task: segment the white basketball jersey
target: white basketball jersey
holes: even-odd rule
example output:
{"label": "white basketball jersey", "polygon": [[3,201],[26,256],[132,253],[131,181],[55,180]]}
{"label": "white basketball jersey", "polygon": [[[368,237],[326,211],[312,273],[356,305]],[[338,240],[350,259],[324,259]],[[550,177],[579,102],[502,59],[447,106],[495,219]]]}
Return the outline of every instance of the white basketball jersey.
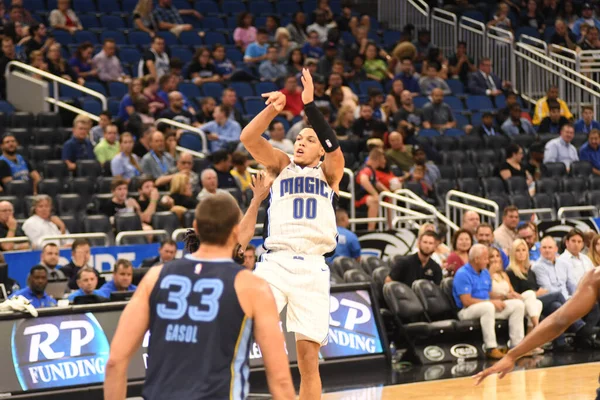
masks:
{"label": "white basketball jersey", "polygon": [[324,255],[331,252],[336,248],[337,240],[337,230],[334,206],[334,199],[335,193],[329,185],[320,164],[313,168],[309,167],[303,168],[296,165],[292,162],[284,169],[274,181],[270,193],[270,203],[267,212],[267,226],[265,226],[265,238],[264,247],[270,251],[290,251],[298,254],[317,255]]}

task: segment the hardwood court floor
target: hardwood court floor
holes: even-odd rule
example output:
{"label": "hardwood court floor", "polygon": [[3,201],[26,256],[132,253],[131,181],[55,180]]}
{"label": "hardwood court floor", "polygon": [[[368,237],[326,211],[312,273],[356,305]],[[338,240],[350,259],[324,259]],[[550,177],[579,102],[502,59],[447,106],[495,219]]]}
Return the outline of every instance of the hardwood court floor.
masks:
{"label": "hardwood court floor", "polygon": [[471,377],[431,381],[383,387],[382,386],[331,393],[323,395],[322,400],[396,400],[400,399],[417,400],[520,400],[593,400],[598,386],[598,378],[600,371],[600,362],[556,367],[514,371],[501,380],[495,375],[488,377],[480,386],[475,387]]}

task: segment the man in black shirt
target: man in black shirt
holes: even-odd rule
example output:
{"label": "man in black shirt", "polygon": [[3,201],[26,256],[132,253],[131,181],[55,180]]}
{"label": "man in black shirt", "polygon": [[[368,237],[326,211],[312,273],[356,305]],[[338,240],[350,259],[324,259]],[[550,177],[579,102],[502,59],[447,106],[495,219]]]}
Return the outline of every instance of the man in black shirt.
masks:
{"label": "man in black shirt", "polygon": [[7,133],[2,137],[1,146],[2,153],[0,157],[0,179],[2,186],[13,181],[20,181],[31,182],[32,186],[33,194],[37,195],[38,184],[41,179],[40,175],[22,155],[17,153],[18,143],[15,136],[13,134]]}
{"label": "man in black shirt", "polygon": [[47,29],[43,23],[39,23],[31,26],[30,31],[31,39],[25,43],[25,53],[28,60],[31,52],[38,50],[42,51],[45,55],[46,50],[56,41],[51,37],[47,37]]}
{"label": "man in black shirt", "polygon": [[577,40],[575,35],[571,31],[562,19],[558,19],[555,23],[555,28],[556,32],[551,36],[550,43],[573,50],[576,50],[577,46]]}
{"label": "man in black shirt", "polygon": [[141,213],[140,206],[135,199],[127,197],[128,193],[128,182],[124,179],[116,176],[111,183],[111,191],[113,196],[110,202],[107,202],[101,205],[100,212],[108,217],[113,217],[117,214],[121,213],[132,212]]}
{"label": "man in black shirt", "polygon": [[144,52],[142,58],[139,62],[138,67],[138,76],[142,76],[151,75],[158,81],[161,77],[169,72],[170,62],[169,57],[165,52],[165,41],[161,36],[156,36],[152,39],[152,43],[149,49]]}
{"label": "man in black shirt", "polygon": [[432,231],[425,231],[418,239],[418,252],[412,255],[405,257],[393,266],[389,276],[386,278],[386,282],[397,281],[405,284],[411,287],[413,282],[420,279],[426,279],[431,281],[437,285],[439,285],[443,277],[441,267],[434,261],[430,258],[436,249],[437,234]]}
{"label": "man in black shirt", "polygon": [[216,102],[214,98],[209,96],[203,98],[200,102],[201,109],[196,116],[197,120],[202,124],[204,124],[213,120],[214,120],[213,114],[216,106]]}
{"label": "man in black shirt", "polygon": [[173,91],[168,94],[169,104],[169,108],[162,111],[159,118],[164,118],[173,120],[184,124],[196,126],[200,125],[197,121],[195,117],[189,111],[184,109],[184,100],[183,95],[177,91]]}
{"label": "man in black shirt", "polygon": [[321,76],[319,76],[314,78],[314,101],[318,108],[326,108],[331,109],[331,101],[330,96],[325,93],[326,87],[324,78]]}
{"label": "man in black shirt", "polygon": [[164,202],[159,202],[160,198],[160,194],[155,186],[153,177],[146,176],[139,181],[138,188],[139,196],[137,202],[141,211],[141,219],[143,224],[150,224],[153,216],[155,212],[169,211],[170,207]]}
{"label": "man in black shirt", "polygon": [[15,45],[12,38],[5,36],[2,40],[0,61],[0,71],[3,71],[0,74],[0,99],[6,99],[6,81],[4,73],[6,69],[6,65],[11,61],[16,60],[16,56]]}
{"label": "man in black shirt", "polygon": [[234,178],[230,172],[232,166],[231,159],[231,155],[224,150],[220,150],[213,153],[212,156],[213,165],[212,168],[216,171],[218,180],[218,188],[223,189],[234,188],[238,188],[237,184]]}
{"label": "man in black shirt", "polygon": [[[82,268],[88,266],[91,258],[91,253],[90,242],[86,239],[76,239],[72,245],[72,258],[70,263],[60,268],[60,269],[69,280],[68,287],[73,290],[78,289],[77,280],[77,273]],[[98,279],[98,283],[96,288],[98,288],[105,283],[105,279],[100,277],[98,272],[94,269],[93,269]]]}
{"label": "man in black shirt", "polygon": [[[25,235],[14,217],[14,209],[12,204],[7,201],[0,201],[0,238],[23,237]],[[0,245],[0,249],[3,251],[22,250],[31,248],[28,242],[15,243],[11,242],[7,242]]]}
{"label": "man in black shirt", "polygon": [[150,151],[150,140],[152,135],[156,129],[152,124],[145,124],[142,132],[141,136],[137,138],[136,142],[133,148],[133,153],[137,155],[140,159]]}
{"label": "man in black shirt", "polygon": [[466,50],[468,45],[463,41],[459,41],[457,46],[456,53],[450,56],[448,60],[448,64],[451,76],[458,76],[458,79],[462,82],[465,87],[468,85],[469,73],[475,72],[476,70],[474,63],[471,57],[468,56]]}

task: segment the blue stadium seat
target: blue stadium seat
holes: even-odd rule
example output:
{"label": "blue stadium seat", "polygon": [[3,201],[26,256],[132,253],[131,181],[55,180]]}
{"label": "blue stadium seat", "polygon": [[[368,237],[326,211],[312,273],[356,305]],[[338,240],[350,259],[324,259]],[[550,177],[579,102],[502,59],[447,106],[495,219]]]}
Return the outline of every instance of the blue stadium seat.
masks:
{"label": "blue stadium seat", "polygon": [[109,93],[111,97],[115,97],[119,99],[122,99],[128,92],[128,86],[125,84],[121,82],[109,82],[108,87]]}
{"label": "blue stadium seat", "polygon": [[[121,17],[113,15],[104,15],[100,17],[100,22],[103,28],[114,30],[118,29],[122,29],[126,28],[125,22],[124,21]],[[103,9],[104,8],[104,4],[102,4]]]}
{"label": "blue stadium seat", "polygon": [[489,97],[485,96],[476,95],[472,95],[467,97],[466,101],[467,109],[472,111],[479,110],[477,111],[486,110],[493,110],[494,107]]}
{"label": "blue stadium seat", "polygon": [[94,13],[98,11],[97,9],[94,1],[86,0],[73,0],[71,3],[73,10],[77,13]]}
{"label": "blue stadium seat", "polygon": [[189,149],[193,151],[200,152],[202,151],[202,142],[200,138],[197,133],[191,132],[184,132],[181,136],[178,142],[179,146]]}
{"label": "blue stadium seat", "polygon": [[255,89],[257,97],[258,96],[263,95],[261,94],[266,93],[279,90],[279,89],[275,83],[271,82],[259,82],[258,84],[257,82]]}
{"label": "blue stadium seat", "polygon": [[369,81],[363,81],[359,83],[359,89],[361,94],[368,94],[368,89],[372,87],[374,87],[382,91],[383,93],[383,88],[381,84],[377,81],[371,80],[367,80]]}
{"label": "blue stadium seat", "polygon": [[191,51],[186,47],[174,47],[172,48],[171,49],[171,58],[178,58],[184,62],[184,63],[188,63],[192,61],[193,55]]}
{"label": "blue stadium seat", "polygon": [[131,14],[137,5],[138,1],[139,0],[122,0],[122,11]]}
{"label": "blue stadium seat", "polygon": [[465,91],[463,82],[457,79],[448,79],[446,81],[451,90],[454,95],[459,95],[464,94]]}
{"label": "blue stadium seat", "polygon": [[99,43],[97,34],[93,32],[87,30],[83,30],[81,31],[77,31],[74,36],[75,40],[78,43],[89,42],[95,45]]}
{"label": "blue stadium seat", "polygon": [[199,88],[198,87],[198,86],[193,83],[189,82],[181,82],[178,86],[178,90],[182,93],[189,99],[195,99],[193,98],[201,97],[201,93]]}
{"label": "blue stadium seat", "polygon": [[69,33],[65,31],[59,30],[53,30],[52,34],[53,34],[55,40],[62,45],[66,46],[74,42],[74,37]]}
{"label": "blue stadium seat", "polygon": [[376,17],[372,16],[370,16],[370,27],[372,31],[377,31],[381,29],[380,23],[379,22]]}
{"label": "blue stadium seat", "polygon": [[444,131],[444,136],[449,137],[454,137],[465,136],[465,132],[461,129],[446,129],[448,130]]}
{"label": "blue stadium seat", "polygon": [[[239,13],[247,11],[247,7],[246,7],[245,3],[244,3],[240,1],[227,1],[223,3],[223,10],[233,17],[235,21],[236,20]],[[228,21],[228,27],[232,27],[229,24],[229,18]],[[235,24],[234,27],[236,26]]]}
{"label": "blue stadium seat", "polygon": [[151,41],[151,38],[149,34],[145,32],[141,31],[131,31],[128,36],[129,44],[139,46],[145,46],[150,45]]}
{"label": "blue stadium seat", "polygon": [[[227,28],[233,32],[233,31],[237,26],[238,18],[236,14],[232,14],[234,15],[231,15],[226,18],[226,22]],[[236,4],[240,4],[244,9],[245,12],[246,11],[243,3],[227,3],[225,8],[227,11],[230,7],[230,5]],[[239,11],[242,12],[244,12],[243,11]]]}
{"label": "blue stadium seat", "polygon": [[102,107],[100,103],[98,101],[94,100],[85,100],[82,102],[82,106],[83,110],[95,115],[99,115],[102,111]]}
{"label": "blue stadium seat", "polygon": [[383,43],[384,47],[389,48],[391,48],[395,46],[400,39],[401,36],[401,32],[397,31],[386,30],[383,34]]}
{"label": "blue stadium seat", "polygon": [[457,111],[459,112],[464,110],[464,107],[461,100],[458,98],[454,96],[445,96],[443,102],[450,106],[453,112]]}
{"label": "blue stadium seat", "polygon": [[205,96],[209,96],[214,98],[215,99],[221,99],[222,95],[223,87],[224,86],[219,83],[213,82],[207,82],[209,83],[204,83],[201,88]]}
{"label": "blue stadium seat", "polygon": [[100,0],[101,8],[100,12],[101,11],[107,13],[120,13],[122,12],[121,7],[118,0]]}
{"label": "blue stadium seat", "polygon": [[[100,25],[97,16],[94,14],[83,14],[79,16],[80,21],[82,25],[85,29],[100,28]],[[79,33],[82,31],[79,31],[75,33]]]}
{"label": "blue stadium seat", "polygon": [[238,97],[239,98],[251,97],[256,96],[252,87],[249,83],[243,82],[233,82],[228,86],[231,88],[235,90]]}
{"label": "blue stadium seat", "polygon": [[109,113],[113,116],[117,116],[119,112],[120,104],[120,100],[118,99],[108,99],[108,109]]}
{"label": "blue stadium seat", "polygon": [[344,43],[347,44],[351,44],[355,42],[355,39],[351,32],[347,31],[345,31],[343,32],[341,37]]}
{"label": "blue stadium seat", "polygon": [[547,26],[544,31],[543,37],[544,41],[549,42],[556,31],[554,26]]}
{"label": "blue stadium seat", "polygon": [[[48,10],[53,10],[57,8],[57,0],[47,0],[46,3],[47,6],[43,9]],[[5,1],[5,4],[7,5],[7,9],[10,2]]]}
{"label": "blue stadium seat", "polygon": [[425,105],[426,104],[430,102],[430,101],[427,97],[423,96],[416,96],[418,97],[414,97],[413,102],[415,106],[415,107],[419,108],[419,109],[424,107]]}
{"label": "blue stadium seat", "polygon": [[219,29],[226,29],[225,24],[223,20],[221,18],[217,17],[204,17],[202,21],[202,25],[204,29],[216,30]]}
{"label": "blue stadium seat", "polygon": [[265,1],[255,0],[249,3],[249,10],[252,14],[256,15],[267,14],[272,14],[274,11],[272,5]]}
{"label": "blue stadium seat", "polygon": [[252,115],[256,115],[258,114],[264,109],[265,105],[263,100],[258,98],[250,98],[252,99],[248,99],[244,102],[245,106],[246,113]]}
{"label": "blue stadium seat", "polygon": [[104,42],[104,40],[109,39],[109,38],[114,40],[117,45],[127,44],[127,41],[124,34],[122,32],[113,30],[105,30],[107,31],[102,31],[100,35],[100,42]]}
{"label": "blue stadium seat", "polygon": [[535,28],[528,26],[523,26],[519,28],[518,28],[515,33],[515,41],[518,41],[521,36],[521,35],[525,35],[533,37],[538,39],[542,39],[539,33]]}
{"label": "blue stadium seat", "polygon": [[293,1],[283,0],[285,1],[280,1],[276,3],[276,7],[278,15],[279,14],[293,14],[298,11],[300,11],[300,8],[297,1]]}
{"label": "blue stadium seat", "polygon": [[127,48],[123,48],[119,50],[119,57],[122,63],[133,64],[137,64],[139,61],[141,57],[141,53],[136,49]]}
{"label": "blue stadium seat", "polygon": [[107,96],[107,93],[105,88],[104,85],[98,82],[90,81],[86,81],[85,86],[87,88],[95,91],[100,93],[105,96]]}
{"label": "blue stadium seat", "polygon": [[303,9],[304,13],[309,14],[316,9],[317,4],[316,0],[308,0],[303,2]]}
{"label": "blue stadium seat", "polygon": [[223,44],[227,44],[227,40],[224,34],[219,32],[206,32],[205,36],[204,37],[204,43],[207,45]]}
{"label": "blue stadium seat", "polygon": [[[28,10],[36,10],[36,11],[40,10],[44,10],[47,8],[46,7],[43,0],[24,0],[23,3],[23,7]],[[6,12],[7,10],[8,12],[8,6],[7,8]],[[10,4],[10,2],[7,3]]]}
{"label": "blue stadium seat", "polygon": [[198,46],[202,46],[203,44],[202,38],[199,36],[197,31],[185,31],[180,34],[179,39],[181,43],[185,45],[197,47]]}
{"label": "blue stadium seat", "polygon": [[179,43],[177,37],[172,33],[168,31],[159,31],[157,34],[158,36],[163,38],[165,42],[165,47],[169,47],[180,44]]}
{"label": "blue stadium seat", "polygon": [[501,108],[505,108],[506,106],[506,97],[502,94],[495,96],[494,102],[496,107],[496,108],[500,109]]}
{"label": "blue stadium seat", "polygon": [[421,137],[433,137],[440,136],[440,132],[436,130],[432,129],[421,129],[418,135]]}
{"label": "blue stadium seat", "polygon": [[14,113],[15,109],[14,108],[11,104],[5,101],[1,101],[0,99],[0,113],[6,114],[10,114]]}
{"label": "blue stadium seat", "polygon": [[462,13],[462,16],[470,18],[483,23],[487,21],[485,17],[481,12],[474,10],[467,10]]}
{"label": "blue stadium seat", "polygon": [[178,9],[191,9],[190,4],[188,0],[173,0],[172,3],[173,6]]}
{"label": "blue stadium seat", "polygon": [[[474,127],[481,125],[482,115],[482,113],[478,112],[476,112],[471,115],[471,122]],[[456,113],[455,116],[456,118]]]}
{"label": "blue stadium seat", "polygon": [[226,58],[230,59],[233,63],[243,62],[243,55],[241,51],[239,49],[235,48],[227,48],[226,51]]}
{"label": "blue stadium seat", "polygon": [[[453,117],[454,116],[457,123],[457,127],[461,129],[465,127],[465,126],[469,124],[469,120],[468,119],[465,115],[458,113],[453,113]],[[474,123],[472,124],[475,126],[476,126]]]}
{"label": "blue stadium seat", "polygon": [[381,44],[381,39],[377,32],[373,29],[375,28],[371,28],[371,29],[368,33],[368,38],[371,42],[372,41],[378,45]]}
{"label": "blue stadium seat", "polygon": [[218,5],[215,2],[211,1],[197,1],[194,8],[204,15],[213,14],[219,14],[220,12]]}

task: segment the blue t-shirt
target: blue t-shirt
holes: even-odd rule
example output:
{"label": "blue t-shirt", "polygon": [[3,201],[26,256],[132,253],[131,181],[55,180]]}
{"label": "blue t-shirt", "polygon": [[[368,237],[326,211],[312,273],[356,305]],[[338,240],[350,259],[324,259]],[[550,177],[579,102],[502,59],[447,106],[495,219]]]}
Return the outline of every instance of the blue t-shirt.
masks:
{"label": "blue t-shirt", "polygon": [[322,48],[320,47],[315,47],[311,46],[308,42],[306,43],[305,43],[301,50],[302,53],[307,57],[318,59],[319,59],[324,56],[324,52]]}
{"label": "blue t-shirt", "polygon": [[[74,292],[68,296],[68,299],[71,303],[77,297],[81,296],[85,296],[88,295],[82,291],[84,290],[81,289],[79,289],[75,292]],[[95,290],[91,293],[94,295],[96,295],[102,297],[107,297],[99,290]]]}
{"label": "blue t-shirt", "polygon": [[232,61],[226,58],[225,59],[221,61],[216,61],[216,59],[213,63],[215,67],[217,74],[221,75],[222,76],[229,75],[233,73],[235,69],[235,66]]}
{"label": "blue t-shirt", "polygon": [[592,129],[600,129],[600,123],[596,121],[592,120],[591,124],[588,126],[586,126],[584,121],[585,120],[581,119],[575,123],[574,128],[576,133],[582,133],[589,134]]}
{"label": "blue t-shirt", "polygon": [[333,261],[336,257],[344,256],[352,258],[358,258],[361,254],[361,247],[357,235],[347,229],[342,227],[337,228],[338,233],[337,246],[334,255],[327,260],[329,262]]}
{"label": "blue t-shirt", "polygon": [[93,69],[92,68],[91,64],[86,63],[82,61],[75,57],[74,57],[70,59],[68,63],[70,67],[74,68],[73,69],[77,68],[77,69],[80,73],[82,72],[84,73],[89,72]]}
{"label": "blue t-shirt", "polygon": [[29,287],[27,287],[17,291],[12,294],[9,298],[13,298],[15,296],[20,295],[26,298],[30,301],[34,308],[42,308],[55,306],[57,303],[54,299],[44,292],[43,297],[39,298],[33,293]]}
{"label": "blue t-shirt", "polygon": [[[102,292],[101,296],[103,297],[110,298],[110,293],[118,291],[114,282],[115,281],[109,281],[104,284],[101,288],[96,291],[101,292]],[[127,287],[126,291],[135,291],[137,287],[137,286],[132,284]]]}
{"label": "blue t-shirt", "polygon": [[129,94],[126,94],[122,99],[119,105],[119,109],[118,116],[119,119],[124,122],[128,121],[129,117],[129,115],[126,110],[126,107],[130,106],[132,107],[134,106],[133,101]]}
{"label": "blue t-shirt", "polygon": [[469,294],[474,298],[482,300],[489,300],[489,294],[491,290],[491,278],[487,269],[483,270],[478,274],[468,262],[456,272],[453,284],[453,296],[458,308],[462,309],[464,307],[460,299],[460,295]]}
{"label": "blue t-shirt", "polygon": [[244,59],[249,58],[255,58],[260,57],[266,54],[269,45],[268,44],[260,45],[256,42],[254,42],[247,46],[244,56]]}
{"label": "blue t-shirt", "polygon": [[540,248],[541,246],[540,242],[536,242],[533,247],[529,250],[529,255],[530,261],[537,261],[541,256]]}
{"label": "blue t-shirt", "polygon": [[93,150],[93,146],[88,138],[81,140],[72,137],[66,141],[63,147],[62,152],[62,160],[64,161],[69,160],[67,161],[75,162],[79,160],[93,160],[96,158]]}
{"label": "blue t-shirt", "polygon": [[579,149],[579,157],[580,161],[587,161],[592,164],[593,168],[600,169],[600,148],[595,150],[590,147],[588,141]]}

